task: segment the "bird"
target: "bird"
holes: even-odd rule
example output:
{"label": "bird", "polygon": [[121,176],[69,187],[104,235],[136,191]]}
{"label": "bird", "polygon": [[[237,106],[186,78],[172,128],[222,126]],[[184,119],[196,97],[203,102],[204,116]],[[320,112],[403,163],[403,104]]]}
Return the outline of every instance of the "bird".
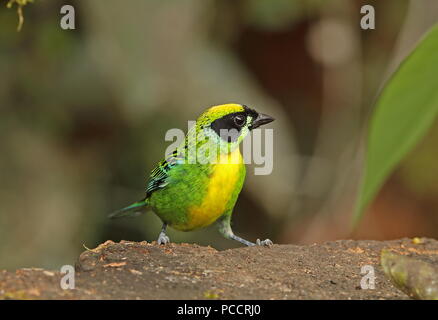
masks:
{"label": "bird", "polygon": [[196,122],[188,131],[183,142],[170,154],[163,159],[151,172],[147,184],[145,198],[110,214],[110,218],[133,216],[152,210],[162,221],[162,227],[156,243],[165,245],[171,241],[166,233],[167,226],[180,231],[190,231],[206,227],[214,223],[218,225],[219,232],[226,238],[237,241],[246,246],[269,246],[274,243],[269,239],[263,240],[257,239],[255,243],[235,235],[231,227],[231,221],[233,210],[244,183],[246,172],[246,167],[239,146],[245,137],[254,129],[273,121],[273,117],[256,111],[243,104],[233,103],[212,106],[208,108],[197,118]]}

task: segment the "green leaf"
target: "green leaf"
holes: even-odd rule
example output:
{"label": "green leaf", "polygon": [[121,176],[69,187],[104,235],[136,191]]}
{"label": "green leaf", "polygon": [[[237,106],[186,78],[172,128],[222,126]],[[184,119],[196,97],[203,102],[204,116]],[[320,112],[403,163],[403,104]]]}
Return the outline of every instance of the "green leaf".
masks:
{"label": "green leaf", "polygon": [[353,217],[353,224],[357,225],[365,209],[375,196],[387,178],[403,158],[427,132],[433,123],[438,113],[438,25],[430,30],[409,56],[405,60],[387,83],[378,100],[370,121],[367,150],[365,162],[365,169]]}

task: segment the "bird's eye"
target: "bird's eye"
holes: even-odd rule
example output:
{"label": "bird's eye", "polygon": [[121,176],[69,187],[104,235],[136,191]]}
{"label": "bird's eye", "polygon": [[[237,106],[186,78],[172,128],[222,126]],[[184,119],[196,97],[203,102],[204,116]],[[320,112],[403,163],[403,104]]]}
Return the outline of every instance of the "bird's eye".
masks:
{"label": "bird's eye", "polygon": [[246,120],[245,122],[245,117],[241,115],[238,115],[234,117],[234,122],[237,126],[241,127],[245,124]]}

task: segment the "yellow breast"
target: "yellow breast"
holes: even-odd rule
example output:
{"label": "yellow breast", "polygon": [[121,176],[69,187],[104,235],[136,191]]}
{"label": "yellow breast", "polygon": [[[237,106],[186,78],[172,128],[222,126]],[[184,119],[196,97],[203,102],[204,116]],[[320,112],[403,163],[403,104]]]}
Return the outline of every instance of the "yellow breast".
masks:
{"label": "yellow breast", "polygon": [[227,204],[231,197],[235,189],[236,183],[239,181],[241,166],[243,166],[243,160],[238,147],[235,151],[227,155],[221,155],[221,156],[217,164],[214,164],[213,172],[210,179],[207,189],[207,193],[202,202],[199,206],[195,206],[189,209],[189,220],[188,230],[204,227],[209,225],[216,221],[224,212]]}

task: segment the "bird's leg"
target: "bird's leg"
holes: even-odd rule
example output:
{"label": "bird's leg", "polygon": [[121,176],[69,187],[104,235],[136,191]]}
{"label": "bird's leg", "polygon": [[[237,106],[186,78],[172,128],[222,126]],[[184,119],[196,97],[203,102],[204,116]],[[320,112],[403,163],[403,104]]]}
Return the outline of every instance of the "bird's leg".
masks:
{"label": "bird's leg", "polygon": [[165,223],[163,223],[163,225],[157,241],[159,245],[164,244],[166,244],[170,242],[170,240],[168,236],[167,236],[165,232],[167,227],[167,224]]}
{"label": "bird's leg", "polygon": [[264,246],[269,246],[273,244],[271,240],[267,239],[262,241],[259,239],[257,239],[256,243],[253,243],[240,237],[235,235],[232,230],[231,225],[231,215],[227,215],[220,220],[218,221],[219,225],[219,230],[220,232],[225,238],[234,240],[239,242],[247,246],[253,246],[257,245]]}

